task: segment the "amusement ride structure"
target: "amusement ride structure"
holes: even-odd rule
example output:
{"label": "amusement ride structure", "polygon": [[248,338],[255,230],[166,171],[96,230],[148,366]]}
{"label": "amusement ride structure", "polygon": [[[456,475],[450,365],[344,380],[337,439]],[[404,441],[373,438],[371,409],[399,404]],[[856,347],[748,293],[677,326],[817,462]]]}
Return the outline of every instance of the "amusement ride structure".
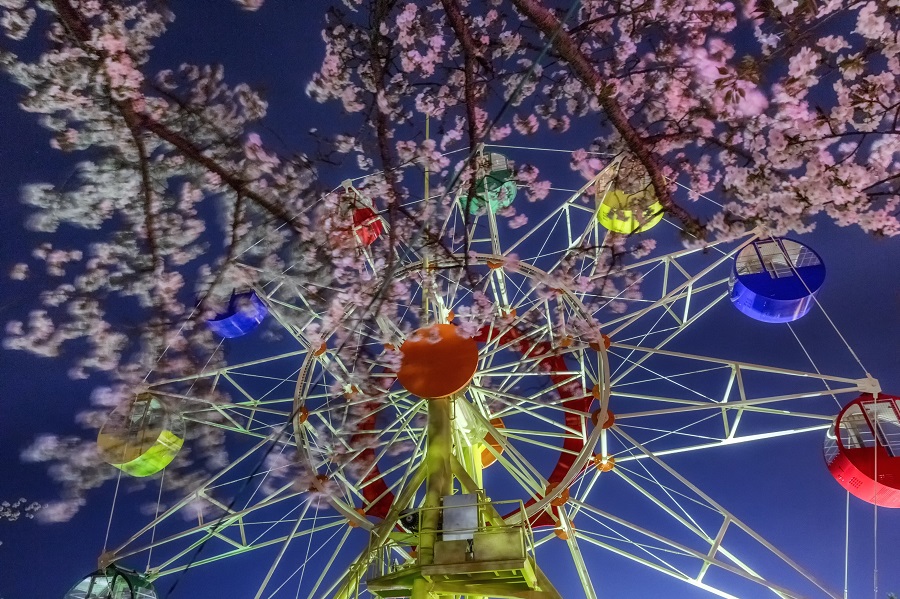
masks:
{"label": "amusement ride structure", "polygon": [[[796,434],[825,445],[826,465],[839,484],[864,501],[900,508],[900,398],[885,395],[868,372],[838,375],[718,357],[712,344],[700,348],[690,331],[717,305],[733,303],[733,318],[787,324],[814,310],[826,267],[811,247],[755,230],[741,239],[619,261],[610,256],[616,236],[635,240],[663,219],[662,208],[648,188],[628,189],[619,184],[617,160],[578,190],[556,191],[534,209],[533,223],[513,230],[498,213],[518,200],[513,167],[502,154],[484,150],[471,197],[464,184],[441,218],[438,245],[393,236],[378,206],[347,181],[342,195],[358,253],[374,280],[409,290],[389,297],[400,319],[386,319],[371,305],[347,303],[339,316],[317,312],[316,288],[285,274],[234,294],[227,311],[208,323],[231,346],[229,364],[170,380],[150,380],[133,401],[113,414],[97,440],[108,461],[132,477],[157,474],[192,442],[186,431],[205,426],[222,432],[232,460],[101,556],[100,570],[73,587],[66,599],[156,597],[162,581],[225,559],[263,561],[270,566],[255,586],[255,597],[359,598],[434,597],[557,599],[576,585],[590,599],[607,566],[625,558],[720,597],[841,597],[666,462],[668,456],[699,454]],[[392,240],[390,269],[370,251]],[[281,332],[279,341],[250,341],[265,327]]]}

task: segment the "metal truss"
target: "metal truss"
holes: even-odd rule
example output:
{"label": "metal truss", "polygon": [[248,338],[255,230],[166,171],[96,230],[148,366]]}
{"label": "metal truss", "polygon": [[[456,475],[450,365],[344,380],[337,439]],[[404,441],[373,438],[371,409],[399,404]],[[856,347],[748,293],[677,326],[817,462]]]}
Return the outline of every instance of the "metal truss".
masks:
{"label": "metal truss", "polygon": [[[836,397],[851,397],[870,387],[872,380],[759,364],[723,356],[689,338],[694,326],[727,298],[730,269],[735,251],[753,237],[645,258],[610,257],[611,248],[623,245],[598,226],[593,200],[584,200],[589,184],[610,185],[609,172],[565,197],[550,198],[534,225],[512,230],[491,210],[472,217],[455,200],[434,228],[444,245],[442,252],[419,240],[400,240],[392,250],[399,266],[387,276],[409,287],[408,297],[390,308],[398,320],[371,316],[368,306],[350,305],[332,330],[323,331],[324,316],[311,309],[317,289],[285,275],[257,289],[274,316],[277,335],[261,357],[235,349],[236,363],[177,379],[154,381],[149,390],[180,406],[183,417],[195,426],[221,430],[231,460],[110,553],[108,560],[150,556],[150,572],[161,577],[251,552],[265,566],[255,597],[373,597],[365,582],[373,551],[393,538],[402,509],[423,505],[429,404],[397,384],[384,356],[420,324],[467,319],[479,342],[478,369],[470,385],[452,400],[452,468],[459,490],[482,493],[493,501],[523,501],[522,509],[496,514],[499,523],[527,523],[535,532],[537,564],[569,558],[586,599],[595,599],[607,573],[590,564],[629,560],[720,597],[760,596],[761,589],[780,597],[837,597],[802,567],[668,464],[665,456],[691,453],[697,460],[727,445],[756,445],[776,437],[808,433],[812,444],[833,421]],[[351,355],[329,341],[340,331],[363,340]],[[409,548],[394,550],[392,560],[412,560]],[[371,269],[377,264],[370,252],[361,250]]]}

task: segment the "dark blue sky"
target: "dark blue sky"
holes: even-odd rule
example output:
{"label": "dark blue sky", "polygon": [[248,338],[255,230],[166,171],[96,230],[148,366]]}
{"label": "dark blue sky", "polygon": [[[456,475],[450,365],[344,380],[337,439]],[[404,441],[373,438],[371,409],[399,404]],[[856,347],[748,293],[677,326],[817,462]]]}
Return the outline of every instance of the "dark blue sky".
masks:
{"label": "dark blue sky", "polygon": [[[836,589],[841,583],[844,493],[828,475],[821,458],[822,436],[813,434],[670,458],[672,465]],[[305,85],[323,53],[318,31],[323,18],[315,3],[269,0],[259,13],[243,13],[224,1],[174,4],[177,19],[153,58],[157,67],[173,67],[185,60],[224,63],[229,82],[245,81],[265,90],[270,107],[267,125],[285,141],[287,152],[309,148],[305,131],[335,117],[333,108],[311,103],[304,94]],[[842,229],[823,222],[815,233],[801,238],[820,253],[830,272],[818,299],[886,393],[900,394],[900,276],[900,239],[873,239],[854,229]],[[31,500],[49,500],[55,492],[41,465],[21,464],[18,453],[40,432],[80,433],[72,416],[87,404],[94,381],[71,381],[66,377],[67,357],[51,360],[0,349],[0,463],[4,464],[0,481],[0,501],[24,496]],[[5,599],[59,598],[78,577],[92,569],[102,545],[113,487],[108,485],[90,495],[90,504],[68,525],[41,526],[32,521],[0,524],[0,598]],[[18,90],[3,79],[0,85],[0,194],[5,213],[0,225],[0,274],[6,275],[14,263],[27,260],[32,248],[46,239],[22,228],[28,214],[18,200],[21,185],[41,181],[62,182],[71,174],[71,159],[49,148],[47,136],[32,117],[14,108]],[[697,332],[698,343],[708,338],[708,348],[698,347],[696,352],[779,364],[784,352],[797,352],[769,336],[771,329],[735,313],[732,324],[722,328],[722,305],[715,320]],[[675,599],[712,596],[602,553],[590,566],[600,597],[639,597],[657,593]],[[244,557],[233,567],[193,571],[173,597],[246,597],[269,564]],[[851,503],[851,596],[872,596],[873,508],[854,499]],[[797,323],[795,329],[833,374],[858,376],[858,368],[819,315]],[[900,543],[900,512],[879,509],[879,597],[900,589],[900,572],[896,567]],[[24,318],[36,302],[41,280],[13,281],[3,278],[0,321]],[[112,535],[120,538],[137,526],[127,507],[116,521]],[[329,187],[349,174],[327,173]],[[236,567],[242,568],[240,577],[224,576]]]}

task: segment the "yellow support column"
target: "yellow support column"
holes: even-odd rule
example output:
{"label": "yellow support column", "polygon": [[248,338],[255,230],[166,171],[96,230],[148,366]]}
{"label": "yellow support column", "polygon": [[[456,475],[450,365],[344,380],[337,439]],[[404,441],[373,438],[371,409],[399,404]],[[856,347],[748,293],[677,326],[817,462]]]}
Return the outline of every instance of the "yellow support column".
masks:
{"label": "yellow support column", "polygon": [[429,595],[428,588],[428,582],[423,578],[417,578],[413,583],[411,595],[411,599],[428,599]]}
{"label": "yellow support column", "polygon": [[452,445],[451,420],[451,397],[428,400],[428,417],[425,460],[427,469],[425,502],[421,517],[420,527],[419,564],[423,566],[433,565],[434,561],[434,546],[439,528],[441,498],[452,493],[452,474],[451,467]]}

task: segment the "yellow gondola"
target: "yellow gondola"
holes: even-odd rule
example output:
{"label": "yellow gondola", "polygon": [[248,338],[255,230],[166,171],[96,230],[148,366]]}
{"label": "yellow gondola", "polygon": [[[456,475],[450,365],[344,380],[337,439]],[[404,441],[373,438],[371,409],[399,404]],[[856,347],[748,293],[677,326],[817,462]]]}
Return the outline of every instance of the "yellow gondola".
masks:
{"label": "yellow gondola", "polygon": [[604,187],[596,190],[596,200],[598,208],[597,217],[599,223],[612,232],[628,235],[638,232],[645,232],[660,222],[663,215],[663,208],[655,196],[652,186],[648,186],[635,193],[629,193],[622,189],[613,189],[608,191]]}
{"label": "yellow gondola", "polygon": [[111,413],[108,419],[99,432],[97,442],[102,457],[108,463],[135,477],[149,476],[162,470],[170,464],[182,446],[184,439],[184,425],[180,416],[173,414],[155,395],[143,392],[132,401],[119,407]]}

